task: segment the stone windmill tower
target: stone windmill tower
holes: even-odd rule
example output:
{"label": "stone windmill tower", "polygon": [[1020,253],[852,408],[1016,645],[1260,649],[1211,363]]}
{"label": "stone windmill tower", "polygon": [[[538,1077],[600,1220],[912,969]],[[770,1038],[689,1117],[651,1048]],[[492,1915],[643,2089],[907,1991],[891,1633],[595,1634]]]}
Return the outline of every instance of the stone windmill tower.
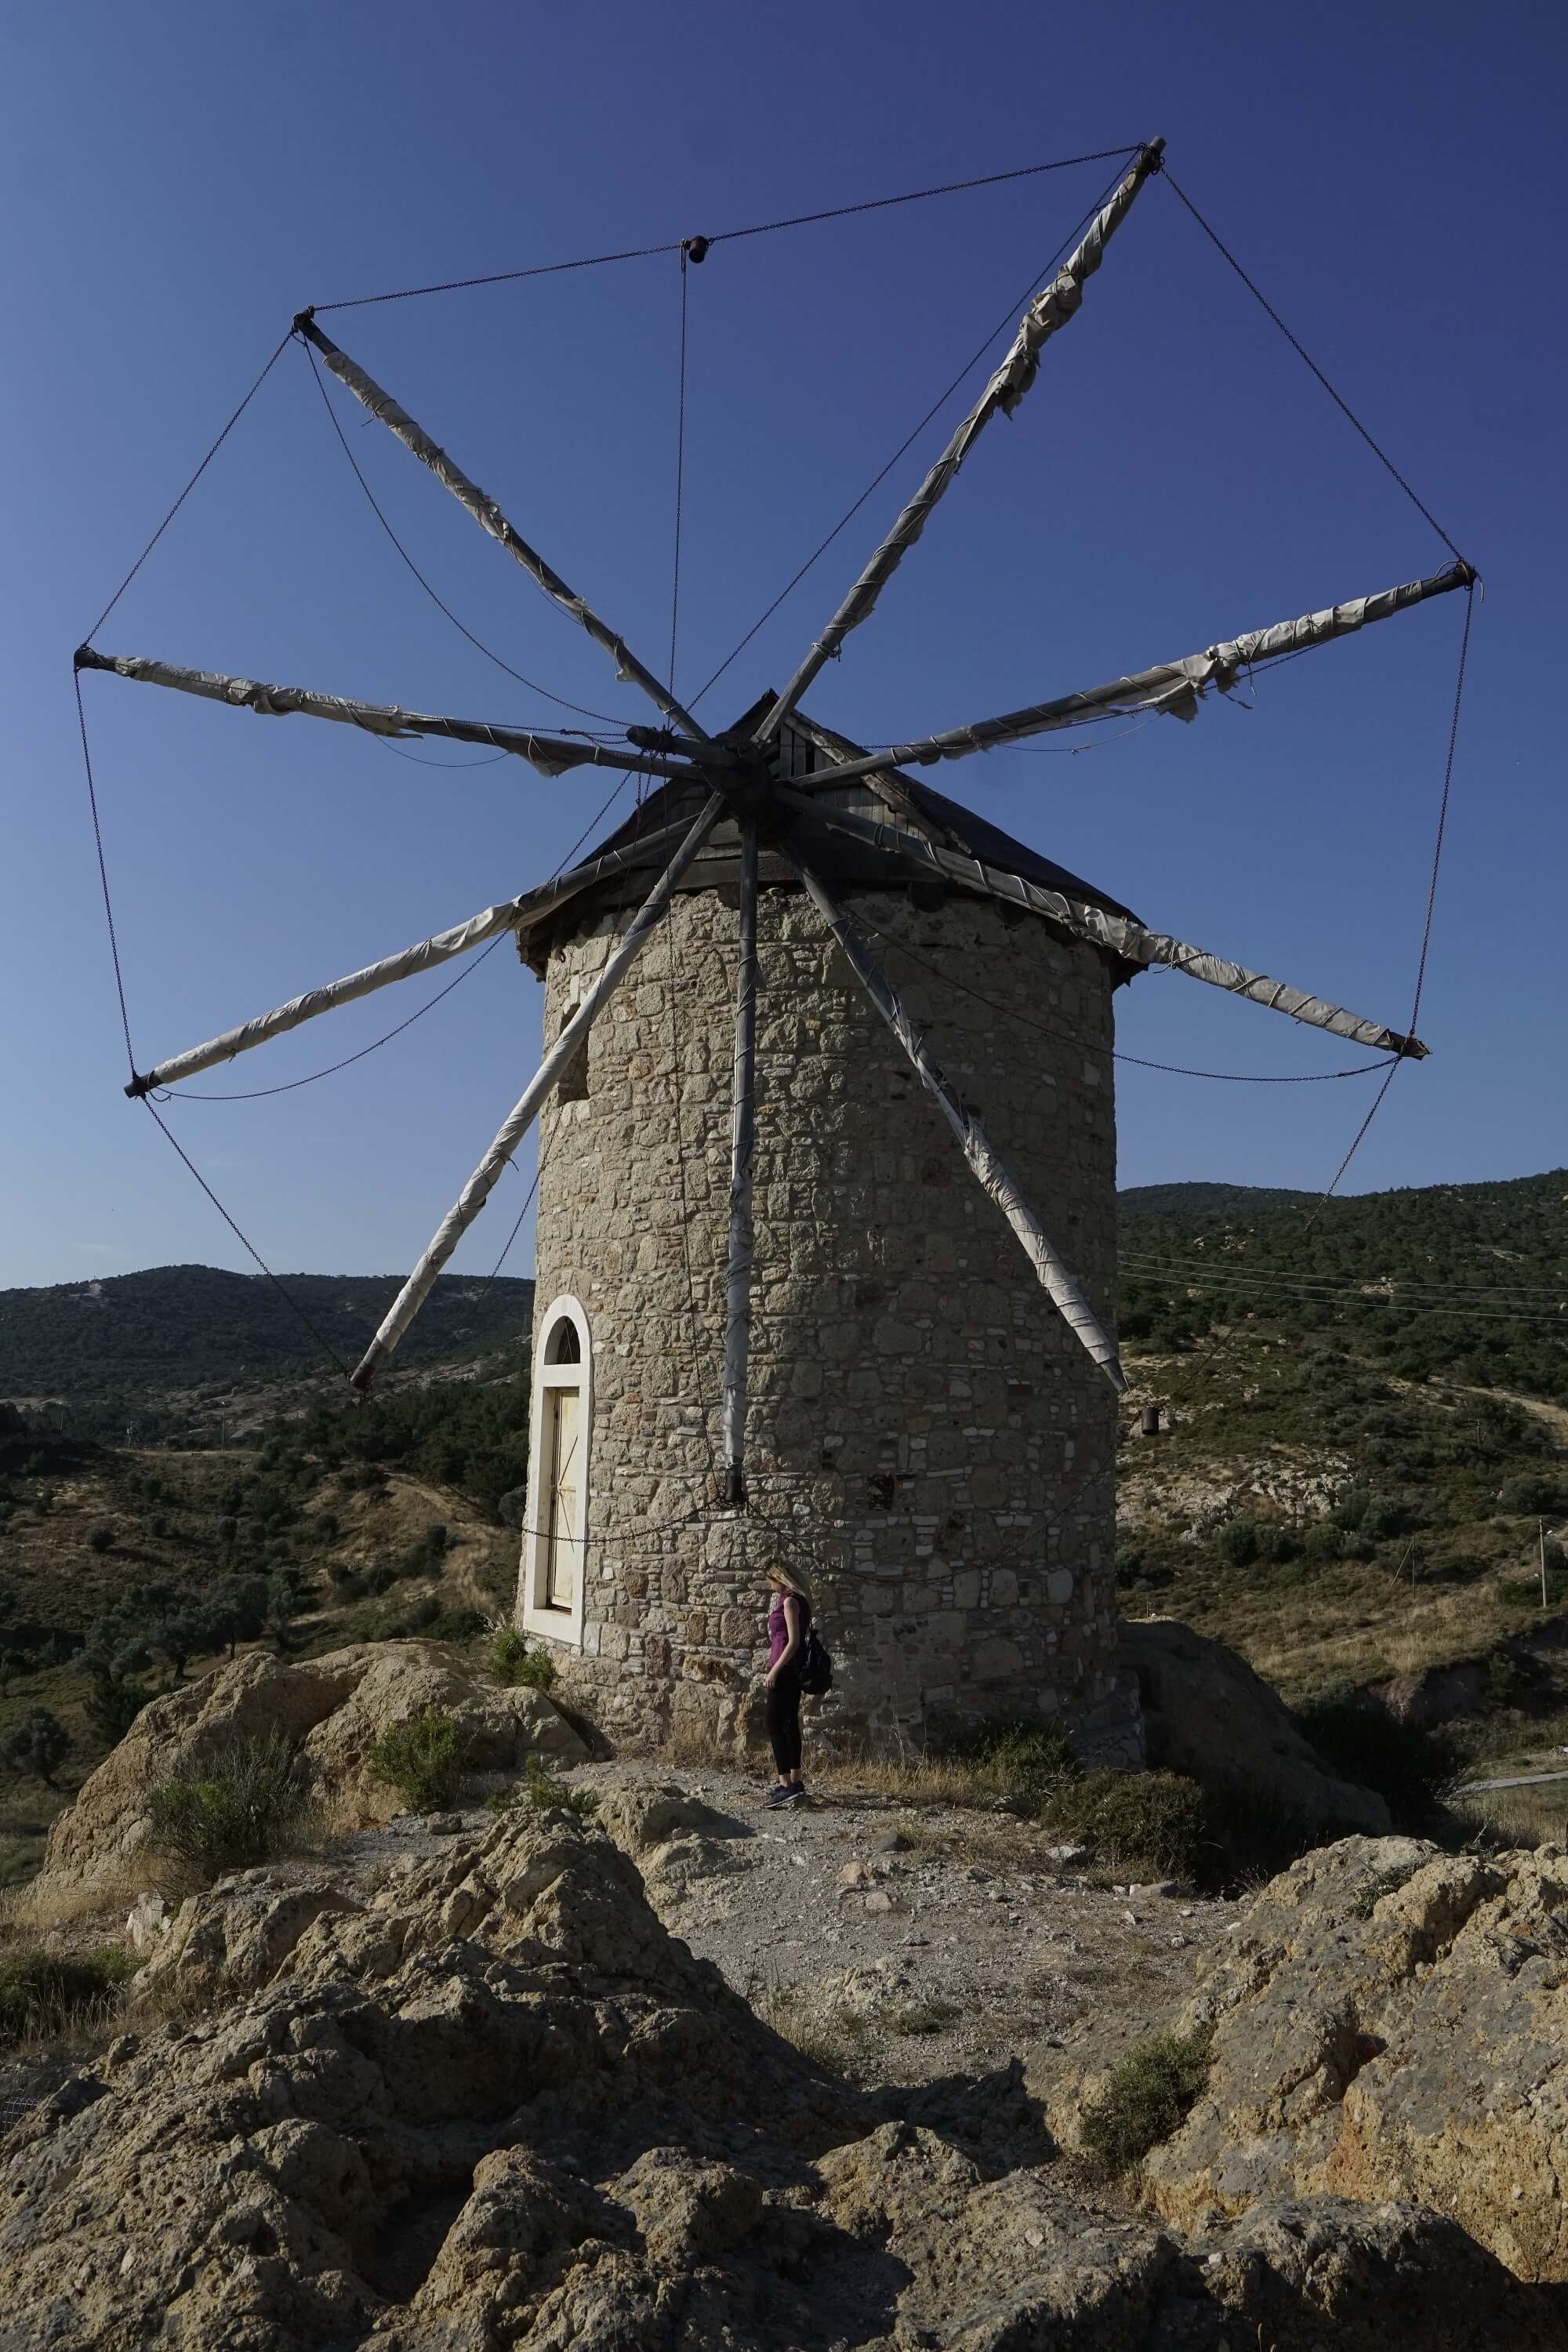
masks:
{"label": "stone windmill tower", "polygon": [[1037,1713],[1104,1741],[1132,1733],[1131,1700],[1114,1685],[1111,1573],[1114,1443],[1112,995],[1144,966],[1164,964],[1394,1058],[1424,1055],[1420,1042],[1165,935],[906,772],[1038,734],[1136,711],[1189,719],[1243,672],[1325,644],[1475,579],[1468,563],[950,732],[866,752],[806,717],[801,698],[874,604],[992,416],[1013,412],[1161,156],[1162,142],[1141,149],[1070,258],[1026,310],[1005,361],[786,687],[712,736],[408,415],[303,311],[293,331],[649,697],[667,723],[596,743],[79,649],[76,663],[257,710],[491,745],[551,775],[591,764],[660,780],[631,821],[569,873],[136,1075],[126,1092],[143,1097],[509,930],[546,986],[544,1059],[398,1297],[353,1378],[368,1388],[536,1118],[542,1118],[531,1482],[518,1612],[610,1725],[642,1732],[690,1721],[740,1738],[754,1674],[763,1570],[783,1554],[814,1576],[840,1670],[833,1706],[846,1729],[888,1739],[921,1735],[939,1714]]}

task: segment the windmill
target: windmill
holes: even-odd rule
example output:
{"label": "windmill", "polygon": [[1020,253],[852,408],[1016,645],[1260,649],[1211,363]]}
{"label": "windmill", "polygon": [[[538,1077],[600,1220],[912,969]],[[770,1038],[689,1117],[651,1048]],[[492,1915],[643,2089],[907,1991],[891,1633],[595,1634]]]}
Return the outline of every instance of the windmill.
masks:
{"label": "windmill", "polygon": [[[910,983],[897,982],[866,903],[961,908],[973,956],[1007,953],[1004,927],[1023,924],[1069,1051],[1109,1052],[1110,990],[1136,971],[1163,965],[1384,1055],[1421,1058],[1420,1040],[1148,927],[1118,903],[1002,835],[908,773],[1119,713],[1193,719],[1256,664],[1315,649],[1474,581],[1468,563],[1240,635],[1104,683],[879,751],[861,751],[806,715],[802,698],[875,605],[993,417],[1015,412],[1163,153],[1160,139],[1143,146],[1053,280],[1028,303],[1005,357],[784,688],[713,734],[526,540],[484,491],[306,310],[292,331],[646,696],[659,718],[608,744],[80,648],[77,665],[278,717],[299,714],[391,737],[441,737],[514,754],[548,778],[592,765],[658,780],[632,822],[567,873],[132,1075],[132,1097],[192,1078],[332,1010],[510,933],[548,983],[545,1055],[396,1297],[352,1377],[368,1391],[541,1113],[552,1119],[552,1162],[591,1191],[614,1144],[606,1125],[567,1150],[590,1046],[634,1099],[652,1051],[631,976],[653,940],[664,940],[671,990],[682,940],[697,954],[721,908],[733,976],[721,1283],[723,1341],[716,1408],[684,1454],[694,1469],[716,1423],[718,1458],[705,1507],[677,1518],[653,1454],[690,1435],[691,1400],[676,1400],[674,1436],[660,1432],[658,1355],[641,1360],[637,1284],[623,1282],[608,1327],[569,1288],[536,1326],[535,1431],[521,1615],[611,1679],[728,1686],[732,1696],[752,1636],[738,1623],[763,1555],[746,1534],[750,1460],[761,1448],[769,1477],[797,1479],[795,1515],[838,1530],[840,1577],[900,1580],[897,1601],[864,1611],[864,1681],[892,1694],[883,1725],[942,1703],[1115,1708],[1103,1500],[1071,1565],[1039,1493],[1086,1452],[1108,1479],[1121,1371],[1107,1314],[1110,1243],[1100,1230],[1090,1280],[1025,1168],[1052,1169],[1034,1080],[1012,1150],[943,1062]],[[781,956],[815,954],[817,992],[852,983],[860,1008],[847,1035],[879,1099],[919,1102],[950,1130],[967,1173],[966,1239],[948,1251],[953,1281],[1005,1282],[996,1254],[1017,1249],[1049,1303],[1048,1340],[1029,1325],[1030,1378],[1001,1379],[991,1419],[1018,1433],[1017,1466],[992,1504],[996,1540],[973,1567],[960,1509],[934,1507],[930,1436],[880,1432],[884,1473],[816,1445],[808,1411],[786,1465],[773,1380],[766,1415],[748,1410],[759,1339],[756,1289],[777,1275],[754,1231],[763,919]],[[566,1255],[580,1268],[592,1246],[683,1251],[694,1340],[699,1328],[683,1158],[680,1201],[652,1236],[626,1232],[578,1233]],[[1068,1223],[1101,1229],[1114,1199],[1109,1118],[1084,1108],[1090,1161]],[[899,1558],[844,1498],[852,1474],[885,1512],[902,1481],[918,1501]],[[628,1435],[588,1437],[595,1400],[619,1355],[641,1423]],[[930,1381],[901,1390],[891,1410],[925,1426],[933,1413]],[[865,1211],[851,1204],[831,1232],[847,1253],[860,1248]],[[590,1485],[604,1595],[586,1596]],[[946,1621],[943,1660],[922,1649],[921,1617]],[[970,1352],[983,1360],[1013,1344],[995,1322]],[[772,1093],[816,1082],[785,1058]],[[858,1281],[857,1313],[877,1312],[880,1284]],[[866,1331],[861,1351],[919,1353]],[[911,1112],[898,1109],[904,1162],[913,1160]],[[973,1412],[964,1380],[953,1378],[952,1413]],[[979,1414],[972,1451],[1003,1444]],[[793,1353],[763,1337],[775,1372]],[[677,1066],[673,1145],[683,1151]],[[796,1330],[795,1375],[812,1343]],[[836,1587],[839,1622],[857,1612]]]}

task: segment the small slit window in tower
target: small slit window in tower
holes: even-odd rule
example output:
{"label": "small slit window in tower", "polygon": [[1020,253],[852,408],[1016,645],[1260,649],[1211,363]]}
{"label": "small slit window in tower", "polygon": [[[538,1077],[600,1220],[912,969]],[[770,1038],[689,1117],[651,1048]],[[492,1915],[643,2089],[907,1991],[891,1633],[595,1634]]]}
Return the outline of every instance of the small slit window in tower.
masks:
{"label": "small slit window in tower", "polygon": [[[588,1093],[588,1044],[586,1039],[563,1072],[557,1083],[555,1096],[558,1102],[586,1100]],[[579,999],[574,996],[568,1000],[562,1011],[557,1036],[563,1033],[579,1010]]]}

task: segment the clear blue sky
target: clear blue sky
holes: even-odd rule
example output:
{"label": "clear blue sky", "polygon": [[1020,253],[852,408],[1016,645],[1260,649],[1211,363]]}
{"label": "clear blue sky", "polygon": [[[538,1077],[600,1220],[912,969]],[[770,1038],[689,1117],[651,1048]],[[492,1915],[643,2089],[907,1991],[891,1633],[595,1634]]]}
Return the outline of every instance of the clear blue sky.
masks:
{"label": "clear blue sky", "polygon": [[[248,1265],[139,1108],[130,1106],[74,726],[69,652],[300,305],[717,229],[1165,133],[1172,166],[1485,575],[1423,1024],[1434,1058],[1402,1073],[1353,1171],[1355,1188],[1525,1173],[1566,1159],[1563,1072],[1562,119],[1568,19],[1533,0],[1333,0],[1310,12],[1147,5],[104,5],[8,11],[4,163],[8,283],[5,952],[0,1283],[55,1282],[177,1260]],[[809,698],[821,717],[865,740],[920,732],[1068,689],[1439,565],[1445,553],[1162,186],[1149,188],[1017,416],[994,425],[894,588]],[[270,721],[94,677],[85,679],[137,1056],[143,1064],[548,875],[605,788],[420,744],[421,766],[346,730]],[[1256,705],[951,767],[935,780],[1176,933],[1400,1025],[1408,1013],[1463,600],[1454,596],[1265,677]],[[1095,166],[718,249],[693,277],[680,684],[692,692],[1068,232],[1110,169]],[[669,257],[337,315],[336,331],[657,666],[668,644],[678,269]],[[402,569],[343,464],[300,352],[291,349],[99,638],[101,646],[499,719],[550,714],[460,640]],[[276,1267],[388,1272],[411,1265],[537,1057],[539,992],[505,948],[425,1023],[339,1078],[262,1103],[171,1107],[176,1132]],[[1121,1181],[1327,1181],[1368,1099],[1366,1080],[1290,1089],[1204,1085],[1121,1066]],[[388,437],[342,407],[357,457],[415,556],[454,608],[523,671],[597,710],[646,719],[639,698]],[[1122,993],[1120,1042],[1133,1054],[1225,1069],[1311,1072],[1342,1065],[1342,1046],[1168,975]],[[951,407],[702,707],[721,721],[788,671],[942,439]],[[273,1046],[206,1086],[279,1084],[365,1043],[429,991],[416,982]],[[488,1268],[521,1185],[500,1195],[458,1263]]]}

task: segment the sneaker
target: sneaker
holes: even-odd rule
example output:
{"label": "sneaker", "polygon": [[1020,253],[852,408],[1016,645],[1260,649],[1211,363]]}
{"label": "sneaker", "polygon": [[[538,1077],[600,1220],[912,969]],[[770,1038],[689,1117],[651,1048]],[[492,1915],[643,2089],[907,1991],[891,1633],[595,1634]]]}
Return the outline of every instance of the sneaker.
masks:
{"label": "sneaker", "polygon": [[776,1810],[793,1801],[795,1791],[781,1784],[775,1784],[762,1801],[764,1809]]}
{"label": "sneaker", "polygon": [[782,1806],[791,1809],[806,1806],[810,1801],[803,1786],[795,1785],[781,1792],[780,1801]]}

